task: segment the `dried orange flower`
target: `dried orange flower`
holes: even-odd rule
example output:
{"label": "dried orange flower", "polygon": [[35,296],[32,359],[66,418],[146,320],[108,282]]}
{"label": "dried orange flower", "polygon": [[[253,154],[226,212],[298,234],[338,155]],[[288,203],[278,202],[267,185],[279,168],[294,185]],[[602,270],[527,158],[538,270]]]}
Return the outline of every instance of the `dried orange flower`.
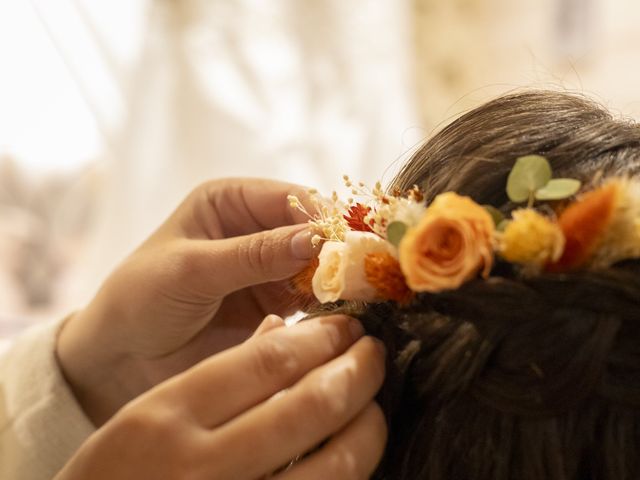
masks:
{"label": "dried orange flower", "polygon": [[390,254],[386,252],[380,253],[371,253],[366,256],[364,264],[366,279],[375,289],[380,298],[386,300],[393,300],[400,303],[408,303],[413,296],[413,293],[408,287],[398,261]]}
{"label": "dried orange flower", "polygon": [[[371,190],[362,182],[355,183],[345,174],[344,184],[360,201],[349,198],[343,203],[334,191],[330,199],[324,199],[313,189],[308,191],[308,201],[316,211],[309,213],[297,197],[289,196],[290,205],[306,214],[315,230],[311,243],[318,245],[323,242],[319,257],[292,279],[292,284],[299,293],[324,303],[342,300],[372,301],[389,300],[407,304],[418,291],[435,293],[456,288],[477,276],[488,277],[492,269],[495,253],[500,253],[505,260],[522,266],[520,271],[525,274],[538,273],[542,270],[559,272],[579,269],[607,267],[623,259],[640,258],[640,181],[627,178],[613,178],[594,190],[583,195],[561,212],[556,222],[530,207],[512,212],[512,219],[505,224],[502,216],[495,221],[485,208],[468,198],[449,191],[438,195],[429,206],[425,205],[423,193],[417,186],[403,193],[397,188],[391,194],[385,193],[379,181]],[[581,184],[575,179],[551,179],[550,165],[543,157],[527,156],[516,161],[507,192],[512,200],[556,200],[573,196]],[[495,224],[507,225],[502,232],[497,232]]]}
{"label": "dried orange flower", "polygon": [[[578,263],[571,264],[570,268],[575,268],[583,265],[592,268],[605,268],[621,260],[640,257],[640,181],[626,178],[613,178],[599,188],[585,195],[575,204],[569,207],[562,215],[567,229],[575,229],[570,233],[573,237],[574,251],[580,253],[579,247],[583,247],[582,257],[574,253]],[[577,223],[571,224],[568,220],[572,219]],[[600,202],[600,206],[595,206],[595,202]],[[578,219],[580,213],[584,216]]]}
{"label": "dried orange flower", "polygon": [[316,257],[311,260],[307,267],[306,267],[292,278],[292,284],[294,289],[298,292],[307,295],[313,295],[312,280],[316,270],[319,264],[319,259]]}
{"label": "dried orange flower", "polygon": [[365,206],[360,203],[356,203],[355,205],[350,206],[347,215],[342,216],[347,222],[348,226],[354,231],[373,232],[373,231],[370,225],[371,220],[367,221],[366,222],[365,218],[369,213],[371,211],[371,207]]}
{"label": "dried orange flower", "polygon": [[564,271],[578,268],[588,263],[594,255],[596,249],[604,237],[613,220],[620,191],[620,183],[612,181],[594,190],[583,195],[575,202],[570,205],[561,213],[558,222],[566,240],[563,254],[558,261],[550,264],[547,269],[551,271]]}
{"label": "dried orange flower", "polygon": [[374,301],[376,297],[376,290],[366,279],[364,264],[365,257],[369,254],[386,252],[393,254],[395,250],[394,246],[374,233],[369,232],[349,231],[342,242],[330,241],[324,243],[318,257],[319,263],[312,280],[313,292],[316,298],[322,303],[333,302],[341,300]]}

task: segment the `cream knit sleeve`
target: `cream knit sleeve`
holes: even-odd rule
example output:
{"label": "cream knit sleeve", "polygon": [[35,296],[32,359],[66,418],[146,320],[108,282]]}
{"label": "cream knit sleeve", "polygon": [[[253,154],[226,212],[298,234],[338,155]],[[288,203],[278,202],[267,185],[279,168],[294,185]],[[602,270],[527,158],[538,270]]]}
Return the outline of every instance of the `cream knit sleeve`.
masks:
{"label": "cream knit sleeve", "polygon": [[51,480],[86,438],[94,431],[94,427],[84,414],[65,381],[58,366],[54,352],[55,340],[62,321],[32,328],[16,339],[14,343],[0,355],[0,480]]}

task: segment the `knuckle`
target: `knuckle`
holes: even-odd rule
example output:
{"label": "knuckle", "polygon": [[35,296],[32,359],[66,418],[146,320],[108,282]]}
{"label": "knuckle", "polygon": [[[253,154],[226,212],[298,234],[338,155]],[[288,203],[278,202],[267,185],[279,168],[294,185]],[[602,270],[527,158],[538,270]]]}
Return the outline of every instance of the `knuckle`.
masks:
{"label": "knuckle", "polygon": [[346,333],[346,328],[337,323],[325,323],[319,330],[318,337],[319,343],[325,346],[330,353],[339,351],[341,346],[345,344],[344,340]]}
{"label": "knuckle", "polygon": [[295,349],[290,342],[280,337],[274,337],[264,336],[257,339],[253,346],[254,350],[254,368],[257,376],[262,379],[281,378],[289,379],[295,375],[300,366]]}
{"label": "knuckle", "polygon": [[353,343],[354,339],[350,327],[352,321],[349,317],[341,315],[334,316],[320,318],[318,321],[322,328],[320,330],[322,336],[323,334],[323,343],[327,345],[332,352],[343,350],[349,344]]}
{"label": "knuckle", "polygon": [[250,237],[247,242],[241,242],[239,248],[241,249],[239,258],[244,259],[249,270],[261,274],[265,274],[273,263],[275,258],[274,246],[272,241],[267,235],[257,234]]}
{"label": "knuckle", "polygon": [[161,408],[147,409],[125,407],[117,423],[118,429],[123,435],[139,436],[154,438],[170,438],[174,436],[177,430],[176,426],[179,424],[172,414]]}
{"label": "knuckle", "polygon": [[334,423],[346,419],[352,414],[352,410],[360,408],[360,401],[363,408],[383,383],[385,370],[384,357],[381,353],[376,340],[369,338],[364,338],[358,349],[352,349],[346,353],[333,365],[317,370],[315,374],[306,381],[301,400],[312,416],[324,423]]}
{"label": "knuckle", "polygon": [[191,424],[186,421],[169,404],[155,400],[151,402],[147,401],[135,402],[126,406],[101,430],[101,434],[107,436],[107,444],[126,457],[135,460],[141,455],[147,455],[149,472],[156,478],[179,479],[200,479],[197,456],[200,450],[195,440],[194,431]]}
{"label": "knuckle", "polygon": [[311,387],[307,390],[303,396],[303,402],[314,417],[320,422],[324,424],[337,422],[348,416],[350,408],[350,401],[351,397],[350,393],[353,389],[354,379],[354,373],[349,368],[338,373],[323,376]]}
{"label": "knuckle", "polygon": [[334,449],[329,456],[326,467],[328,476],[327,477],[335,480],[339,480],[343,479],[354,480],[364,479],[369,478],[361,465],[361,461],[358,460],[355,452],[348,448],[343,448],[341,449]]}

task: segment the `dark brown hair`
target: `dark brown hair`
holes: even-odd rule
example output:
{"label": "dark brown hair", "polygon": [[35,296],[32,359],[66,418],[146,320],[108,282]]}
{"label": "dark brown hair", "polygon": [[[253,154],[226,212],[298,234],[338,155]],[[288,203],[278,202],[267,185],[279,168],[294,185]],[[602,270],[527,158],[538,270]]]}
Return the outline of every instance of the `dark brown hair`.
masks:
{"label": "dark brown hair", "polygon": [[[342,308],[361,318],[369,332],[384,339],[389,351],[389,372],[379,398],[389,422],[390,436],[385,457],[374,478],[390,480],[510,480],[640,479],[640,267],[637,261],[627,261],[601,272],[549,274],[523,279],[507,264],[497,263],[490,279],[471,281],[458,290],[436,294],[421,294],[407,307],[391,303]],[[555,176],[579,178],[587,185],[598,178],[616,174],[636,175],[640,168],[640,128],[632,122],[614,119],[604,108],[578,95],[543,91],[519,93],[498,98],[464,115],[435,135],[414,155],[391,186],[405,189],[417,184],[424,188],[428,201],[441,192],[451,190],[508,211],[511,207],[505,193],[506,178],[517,156],[543,154],[551,163]]]}

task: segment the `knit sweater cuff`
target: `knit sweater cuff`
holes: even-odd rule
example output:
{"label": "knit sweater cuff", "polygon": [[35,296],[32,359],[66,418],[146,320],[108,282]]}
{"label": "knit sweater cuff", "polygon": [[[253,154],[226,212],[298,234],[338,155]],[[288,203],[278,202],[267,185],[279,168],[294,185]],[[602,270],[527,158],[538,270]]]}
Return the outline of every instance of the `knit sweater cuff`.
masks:
{"label": "knit sweater cuff", "polygon": [[18,338],[9,349],[0,356],[0,480],[51,480],[79,447],[95,429],[76,400],[62,374],[55,355],[56,337],[63,323],[62,321],[34,327]]}

